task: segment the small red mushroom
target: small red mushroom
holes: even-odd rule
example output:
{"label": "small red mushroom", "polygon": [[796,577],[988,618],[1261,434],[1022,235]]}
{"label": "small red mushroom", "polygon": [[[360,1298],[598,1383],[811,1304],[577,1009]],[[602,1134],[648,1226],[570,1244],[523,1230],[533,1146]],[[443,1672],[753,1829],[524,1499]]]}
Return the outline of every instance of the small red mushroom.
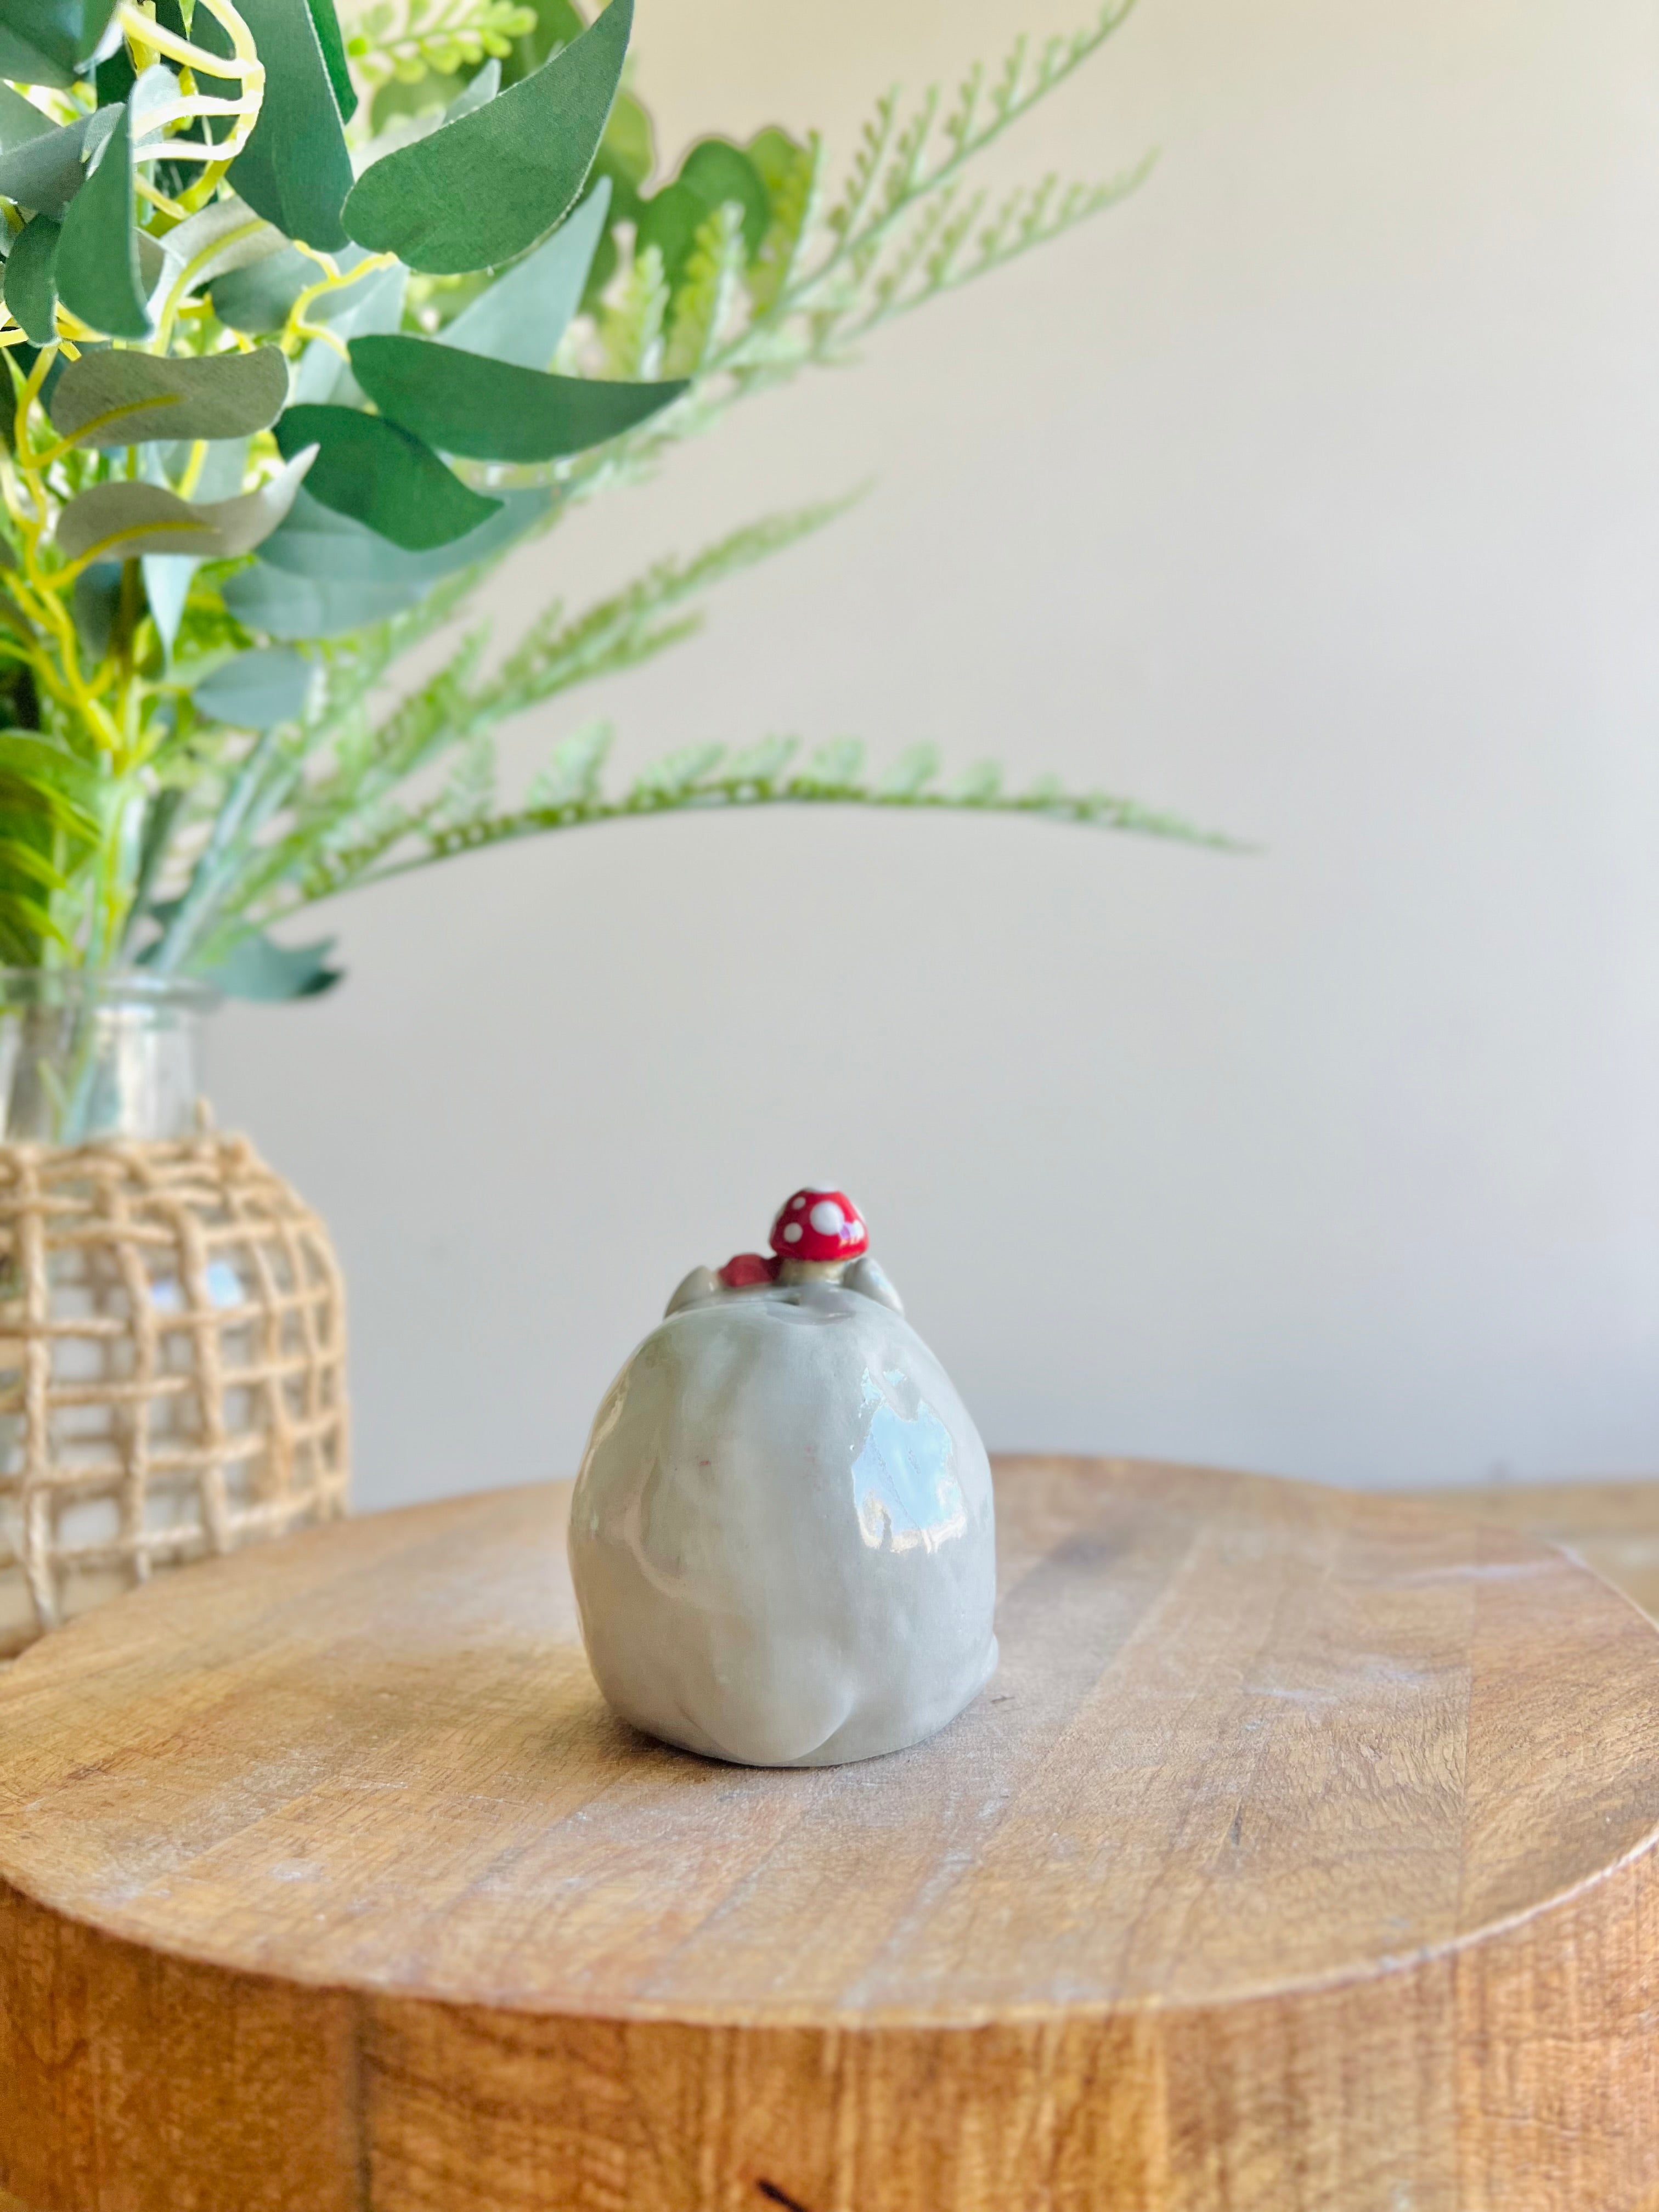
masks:
{"label": "small red mushroom", "polygon": [[769,1239],[771,1249],[780,1258],[818,1262],[851,1260],[867,1251],[868,1241],[866,1227],[852,1201],[841,1191],[808,1188],[793,1194],[778,1213]]}
{"label": "small red mushroom", "polygon": [[734,1255],[718,1272],[720,1279],[727,1289],[738,1289],[775,1279],[780,1262],[776,1258],[753,1253]]}

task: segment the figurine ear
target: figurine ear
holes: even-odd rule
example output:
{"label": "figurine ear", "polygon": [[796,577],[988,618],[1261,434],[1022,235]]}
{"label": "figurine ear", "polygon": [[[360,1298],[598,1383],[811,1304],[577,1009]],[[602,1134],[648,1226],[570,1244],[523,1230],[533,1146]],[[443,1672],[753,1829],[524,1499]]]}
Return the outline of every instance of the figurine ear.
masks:
{"label": "figurine ear", "polygon": [[705,1302],[719,1294],[721,1287],[717,1275],[707,1267],[699,1266],[689,1272],[674,1291],[665,1310],[665,1319],[692,1305]]}
{"label": "figurine ear", "polygon": [[904,1310],[901,1297],[878,1261],[867,1254],[852,1261],[843,1279],[844,1286],[886,1306],[902,1316]]}

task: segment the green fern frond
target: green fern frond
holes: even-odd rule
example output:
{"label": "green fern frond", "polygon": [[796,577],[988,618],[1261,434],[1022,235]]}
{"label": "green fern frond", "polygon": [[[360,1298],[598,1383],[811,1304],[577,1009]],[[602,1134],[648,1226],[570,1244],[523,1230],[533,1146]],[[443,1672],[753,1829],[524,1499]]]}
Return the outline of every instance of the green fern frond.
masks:
{"label": "green fern frond", "polygon": [[429,73],[450,76],[464,67],[476,67],[488,57],[506,58],[514,40],[535,31],[537,10],[515,0],[376,0],[376,3],[348,16],[346,50],[365,85],[373,89],[389,81],[416,84]]}
{"label": "green fern frond", "polygon": [[[634,668],[696,631],[707,591],[839,514],[844,501],[750,526],[687,561],[666,561],[578,615],[551,607],[492,669],[475,634],[388,708],[384,690],[396,662],[447,624],[506,550],[431,586],[404,616],[302,641],[304,710],[257,737],[194,705],[191,690],[248,649],[289,648],[258,630],[258,608],[288,623],[309,603],[298,584],[233,589],[238,568],[209,561],[194,575],[169,650],[137,567],[76,580],[36,530],[83,490],[131,475],[133,463],[100,450],[29,445],[56,434],[38,395],[46,367],[19,347],[7,374],[24,416],[9,445],[28,491],[0,518],[0,559],[12,567],[0,604],[0,719],[46,723],[25,736],[105,786],[92,794],[0,781],[0,958],[52,948],[96,966],[122,950],[161,969],[192,968],[304,903],[466,850],[556,828],[700,807],[838,803],[1008,811],[1224,844],[1123,799],[1044,783],[1012,798],[989,763],[941,784],[936,750],[916,745],[874,777],[856,740],[686,747],[609,796],[604,781],[609,730],[592,724],[565,742],[516,805],[496,798],[491,735],[499,725],[597,678]],[[557,344],[560,374],[687,381],[676,404],[619,436],[526,464],[483,457],[453,464],[463,480],[489,494],[544,487],[540,531],[600,490],[633,481],[736,401],[815,364],[838,362],[867,333],[1060,236],[1133,190],[1146,164],[1104,185],[1042,181],[991,203],[970,167],[1121,27],[1133,0],[1109,0],[1073,36],[1018,42],[999,70],[971,69],[951,95],[883,96],[835,193],[817,139],[763,130],[748,144],[702,141],[688,167],[653,193],[649,123],[625,94],[599,152],[611,217]],[[368,92],[502,58],[518,72],[593,12],[559,0],[341,0],[351,59]],[[169,291],[157,353],[226,353],[247,343],[219,318],[232,293],[204,277]],[[328,630],[342,548],[302,507],[288,540],[252,555],[316,586],[317,628]],[[403,328],[426,331],[489,292],[491,271],[412,279]],[[319,262],[315,301],[274,337],[297,360],[331,295],[365,273]],[[158,245],[178,219],[152,191],[139,226]],[[392,558],[386,571],[401,592],[432,572]],[[247,481],[269,474],[266,446],[248,448]],[[184,493],[183,463],[157,453],[160,472]],[[643,215],[664,191],[679,193],[655,228]]]}
{"label": "green fern frond", "polygon": [[[284,884],[299,886],[304,903],[334,894],[386,848],[386,824],[399,817],[396,795],[400,787],[450,747],[465,742],[475,726],[469,713],[470,694],[489,635],[482,629],[468,635],[429,682],[402,702],[383,722],[372,726],[361,716],[362,699],[349,696],[339,718],[338,742],[332,769],[301,785],[295,762],[283,830],[263,844],[244,838],[216,888],[213,922],[238,917]],[[176,941],[177,921],[164,936],[161,965],[181,959],[186,947]],[[197,897],[203,871],[199,861],[185,899]],[[423,822],[428,809],[400,817],[406,822]]]}
{"label": "green fern frond", "polygon": [[312,742],[325,739],[344,727],[384,682],[393,664],[434,635],[463,607],[479,581],[482,570],[474,567],[440,581],[416,606],[338,638],[322,642],[313,651],[320,670],[319,686],[307,719],[307,729]]}
{"label": "green fern frond", "polygon": [[939,774],[942,758],[936,745],[918,743],[900,755],[876,787],[877,797],[898,803],[916,797]]}
{"label": "green fern frond", "polygon": [[653,811],[682,806],[701,792],[711,787],[714,772],[726,757],[724,745],[706,744],[682,749],[645,769],[636,779],[625,802],[635,811]]}
{"label": "green fern frond", "polygon": [[828,222],[836,241],[828,257],[802,279],[802,292],[821,283],[847,258],[868,255],[924,199],[953,185],[963,169],[1090,58],[1126,21],[1135,0],[1108,0],[1093,21],[1072,36],[1049,40],[1035,67],[1030,65],[1028,40],[1016,40],[981,112],[982,69],[972,70],[937,135],[934,127],[939,105],[937,88],[929,91],[904,131],[895,140],[896,94],[883,95],[854,156],[845,190]]}
{"label": "green fern frond", "polygon": [[929,88],[908,124],[897,134],[878,198],[878,222],[887,220],[893,211],[914,199],[922,178],[925,158],[937,118],[939,98],[939,88]]}
{"label": "green fern frond", "polygon": [[308,854],[291,864],[298,872],[291,878],[299,890],[301,903],[313,903],[337,894],[365,877],[375,864],[426,828],[431,808],[408,808],[393,800],[384,800],[355,812],[349,818],[323,832]]}
{"label": "green fern frond", "polygon": [[951,793],[956,804],[967,807],[990,807],[998,803],[1002,790],[1003,771],[1000,763],[988,760],[972,764],[958,776]]}
{"label": "green fern frond", "polygon": [[898,95],[896,90],[883,94],[878,100],[873,114],[865,124],[840,198],[828,212],[825,220],[828,230],[843,242],[854,236],[862,221],[882,170],[891,140],[896,116]]}
{"label": "green fern frond", "polygon": [[811,753],[805,765],[787,788],[802,799],[863,798],[866,796],[860,782],[865,758],[865,747],[860,740],[839,738],[821,744]]}
{"label": "green fern frond", "polygon": [[941,127],[944,139],[959,155],[972,139],[984,82],[984,64],[975,62],[959,88],[955,106],[947,112]]}
{"label": "green fern frond", "polygon": [[584,726],[559,744],[548,765],[534,777],[526,793],[525,805],[529,811],[556,812],[568,806],[587,805],[599,797],[602,772],[615,738],[612,725],[598,720]]}
{"label": "green fern frond", "polygon": [[495,806],[497,769],[494,741],[486,732],[474,732],[463,741],[455,763],[435,804],[427,819],[433,826],[446,829],[461,826],[489,817]]}
{"label": "green fern frond", "polygon": [[789,764],[799,750],[798,739],[775,737],[763,739],[731,757],[727,778],[732,788],[748,790],[757,799],[774,795]]}
{"label": "green fern frond", "polygon": [[[610,798],[599,784],[598,769],[611,739],[608,727],[595,726],[577,736],[582,769],[555,789],[533,787],[520,808],[458,822],[412,823],[404,843],[349,880],[332,879],[328,894],[383,881],[469,853],[565,830],[672,812],[776,805],[854,805],[868,807],[999,813],[1104,829],[1223,851],[1247,851],[1238,842],[1115,793],[1067,791],[1053,778],[1042,778],[1022,794],[1007,793],[998,764],[981,762],[962,774],[949,790],[928,789],[938,770],[938,756],[933,746],[913,746],[878,778],[865,777],[863,744],[847,738],[820,745],[793,775],[783,773],[799,749],[798,740],[775,738],[736,755],[717,743],[684,748],[641,770],[622,794]],[[295,898],[270,918],[281,921],[307,901]]]}
{"label": "green fern frond", "polygon": [[664,327],[671,301],[659,248],[651,244],[635,255],[604,306],[599,322],[604,373],[609,378],[628,380],[653,380],[660,374]]}
{"label": "green fern frond", "polygon": [[685,279],[674,301],[673,313],[664,354],[662,374],[669,379],[693,375],[728,320],[742,283],[745,264],[742,210],[733,204],[717,208],[697,229]]}
{"label": "green fern frond", "polygon": [[701,617],[696,615],[668,622],[671,612],[732,575],[797,543],[847,510],[860,494],[773,516],[736,530],[687,561],[663,560],[622,591],[571,621],[556,605],[536,622],[478,696],[477,708],[492,720],[503,719],[600,675],[633,667],[694,629]]}
{"label": "green fern frond", "polygon": [[[720,580],[822,526],[846,501],[766,519],[733,532],[686,561],[663,561],[618,592],[574,617],[551,605],[492,673],[479,675],[483,634],[472,635],[432,678],[376,726],[367,725],[354,696],[337,736],[336,766],[292,799],[286,831],[255,854],[222,904],[226,916],[264,927],[318,900],[488,846],[562,829],[700,807],[836,804],[1019,813],[1232,850],[1232,841],[1113,793],[1070,792],[1051,778],[1016,796],[1006,792],[995,763],[976,763],[941,789],[938,749],[914,744],[874,779],[866,775],[863,744],[850,737],[829,740],[800,761],[798,740],[775,737],[734,753],[716,744],[689,747],[644,769],[620,796],[608,796],[601,781],[612,737],[608,724],[587,724],[564,740],[516,807],[491,811],[493,764],[488,731],[594,677],[636,665],[696,624],[698,610],[680,611]],[[412,775],[447,751],[458,763],[441,794],[422,808],[398,810],[394,795]]]}
{"label": "green fern frond", "polygon": [[[446,851],[467,848],[477,810],[434,826],[434,806],[396,811],[395,795],[409,781],[447,753],[479,745],[494,726],[586,681],[639,665],[698,627],[700,610],[678,611],[724,580],[818,529],[850,503],[847,499],[767,518],[732,532],[686,561],[663,561],[613,596],[570,619],[555,602],[488,678],[479,675],[485,632],[472,632],[434,675],[377,724],[365,714],[368,696],[392,659],[438,626],[441,612],[451,612],[477,577],[459,580],[417,609],[359,634],[324,659],[322,690],[293,754],[279,754],[276,764],[290,777],[277,833],[256,842],[240,832],[193,869],[186,890],[188,927],[175,916],[164,932],[158,963],[170,967],[216,939],[221,926],[266,915],[273,900],[287,912],[365,881],[401,838],[441,827]],[[595,789],[609,733],[580,732],[557,754],[537,805],[557,811]],[[301,782],[299,763],[331,744],[332,763]],[[210,884],[212,915],[203,903]]]}
{"label": "green fern frond", "polygon": [[823,150],[818,134],[811,132],[804,144],[799,145],[781,131],[763,131],[750,144],[748,152],[767,190],[771,209],[771,225],[745,275],[752,307],[763,316],[797,273],[800,254],[817,227],[823,186]]}
{"label": "green fern frond", "polygon": [[780,133],[763,133],[749,150],[773,198],[774,228],[744,273],[750,312],[724,337],[708,310],[712,276],[706,260],[668,286],[655,248],[647,248],[612,283],[599,312],[598,368],[607,378],[642,378],[664,374],[665,364],[692,374],[691,391],[676,410],[572,464],[537,465],[516,472],[514,482],[556,483],[567,504],[641,476],[668,446],[704,430],[734,399],[780,384],[812,365],[836,363],[879,327],[1064,235],[1136,191],[1152,169],[1152,155],[1105,182],[1063,185],[1053,177],[1012,196],[987,220],[985,192],[967,188],[965,171],[1121,28],[1134,0],[1112,0],[1073,35],[1050,40],[1037,53],[1018,40],[994,78],[975,68],[948,108],[933,88],[902,121],[896,93],[884,94],[862,131],[839,196],[820,218],[823,161],[816,139],[797,148]]}

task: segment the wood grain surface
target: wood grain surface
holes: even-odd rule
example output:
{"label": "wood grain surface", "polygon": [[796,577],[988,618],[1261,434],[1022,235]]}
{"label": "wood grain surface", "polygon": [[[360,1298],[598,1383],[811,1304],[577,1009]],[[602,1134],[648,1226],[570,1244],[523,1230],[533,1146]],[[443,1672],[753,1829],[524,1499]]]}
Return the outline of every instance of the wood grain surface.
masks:
{"label": "wood grain surface", "polygon": [[1631,1596],[1650,1614],[1659,1616],[1659,1480],[1626,1479],[1549,1483],[1510,1480],[1465,1490],[1411,1493],[1422,1499],[1537,1536],[1565,1547]]}
{"label": "wood grain surface", "polygon": [[632,1735],[599,1703],[581,1656],[562,1560],[563,1486],[505,1492],[359,1521],[167,1579],[71,1626],[0,1676],[0,2183],[39,2212],[1642,2212],[1659,2200],[1659,1630],[1586,1569],[1528,1537],[1414,1504],[1190,1469],[1030,1459],[1000,1469],[1002,1670],[975,1707],[929,1745],[849,1769],[763,1773],[703,1763]]}

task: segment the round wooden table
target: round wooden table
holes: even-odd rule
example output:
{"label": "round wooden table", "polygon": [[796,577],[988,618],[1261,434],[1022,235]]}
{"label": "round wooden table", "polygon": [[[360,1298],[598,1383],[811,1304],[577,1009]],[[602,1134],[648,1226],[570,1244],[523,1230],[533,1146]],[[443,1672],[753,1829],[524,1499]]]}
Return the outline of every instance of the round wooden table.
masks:
{"label": "round wooden table", "polygon": [[1000,1469],[1002,1670],[973,1710],[912,1752],[836,1771],[755,1771],[702,1762],[635,1736],[605,1712],[583,1662],[562,1558],[565,1487],[517,1489],[358,1521],[167,1578],[47,1639],[0,1680],[0,2183],[39,2212],[1633,2212],[1659,2201],[1659,1631],[1609,1587],[1551,1547],[1418,1504],[1190,1469],[1048,1458]]}

